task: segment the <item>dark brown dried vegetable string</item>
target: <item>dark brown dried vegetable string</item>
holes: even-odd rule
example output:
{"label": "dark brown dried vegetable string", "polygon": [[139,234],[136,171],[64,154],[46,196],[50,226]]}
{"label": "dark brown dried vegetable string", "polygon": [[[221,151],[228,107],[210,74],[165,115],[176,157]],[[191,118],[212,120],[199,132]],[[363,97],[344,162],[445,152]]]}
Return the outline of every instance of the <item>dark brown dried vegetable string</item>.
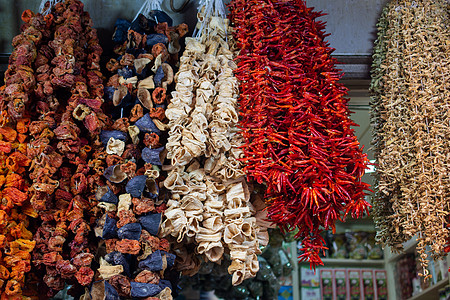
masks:
{"label": "dark brown dried vegetable string", "polygon": [[107,120],[101,109],[103,93],[103,89],[99,63],[102,50],[98,43],[97,35],[88,13],[83,10],[83,4],[77,0],[69,0],[55,5],[46,17],[54,21],[48,29],[50,34],[48,44],[39,48],[36,66],[38,86],[35,92],[41,100],[36,104],[36,113],[30,126],[30,132],[33,138],[28,149],[28,155],[32,160],[30,177],[33,181],[31,188],[31,201],[42,222],[34,237],[37,243],[33,256],[33,261],[43,278],[48,296],[52,296],[64,287],[66,282],[72,284],[71,294],[78,295],[84,290],[80,287],[89,285],[95,275],[91,267],[96,245],[90,244],[91,226],[97,212],[93,208],[96,203],[92,186],[98,179],[89,162],[91,154],[99,145],[98,134]]}

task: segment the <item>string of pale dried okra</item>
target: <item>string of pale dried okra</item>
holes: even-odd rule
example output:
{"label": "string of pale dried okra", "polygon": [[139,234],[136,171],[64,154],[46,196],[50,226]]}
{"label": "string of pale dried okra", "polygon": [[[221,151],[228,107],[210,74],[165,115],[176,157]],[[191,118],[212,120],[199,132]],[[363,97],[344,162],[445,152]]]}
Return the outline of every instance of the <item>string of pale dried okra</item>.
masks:
{"label": "string of pale dried okra", "polygon": [[[384,142],[382,129],[386,122],[386,114],[389,109],[384,106],[385,102],[382,98],[384,94],[384,89],[386,84],[385,79],[387,71],[383,64],[386,58],[388,43],[393,31],[399,28],[392,25],[388,32],[388,28],[392,23],[392,18],[388,18],[389,11],[394,4],[392,2],[384,8],[381,16],[377,24],[378,33],[373,52],[373,61],[371,73],[372,80],[370,88],[371,92],[371,125],[373,128],[373,138],[372,142],[375,155],[376,163],[378,164],[381,151],[386,145]],[[382,176],[380,172],[374,173],[375,179],[378,184],[375,189],[375,196],[373,200],[373,209],[372,213],[377,227],[377,240],[382,244],[396,244],[392,242],[399,239],[400,231],[395,229],[391,225],[389,216],[393,215],[392,205],[390,201],[389,193],[383,191],[384,186],[379,187],[379,184],[383,182]]]}
{"label": "string of pale dried okra", "polygon": [[383,92],[381,98],[381,115],[384,123],[377,133],[382,140],[378,157],[379,188],[391,201],[393,214],[387,218],[391,224],[391,229],[379,234],[380,240],[397,250],[401,250],[401,243],[417,235],[418,239],[417,249],[423,269],[420,275],[430,277],[428,270],[427,250],[436,258],[443,256],[448,237],[447,220],[450,208],[446,200],[450,193],[450,179],[445,175],[449,173],[450,142],[449,109],[450,84],[448,80],[450,52],[447,3],[443,1],[405,1],[391,2],[387,17],[389,21],[386,36],[388,40],[385,59],[382,64],[385,74],[383,78]]}

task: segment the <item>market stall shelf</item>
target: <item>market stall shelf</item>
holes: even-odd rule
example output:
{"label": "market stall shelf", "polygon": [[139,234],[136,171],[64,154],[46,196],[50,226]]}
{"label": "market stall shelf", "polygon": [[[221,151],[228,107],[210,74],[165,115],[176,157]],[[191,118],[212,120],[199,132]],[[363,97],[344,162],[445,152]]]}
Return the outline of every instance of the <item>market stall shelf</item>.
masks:
{"label": "market stall shelf", "polygon": [[409,300],[424,300],[435,299],[439,299],[439,290],[449,284],[449,282],[448,278],[444,278],[435,284],[408,299]]}

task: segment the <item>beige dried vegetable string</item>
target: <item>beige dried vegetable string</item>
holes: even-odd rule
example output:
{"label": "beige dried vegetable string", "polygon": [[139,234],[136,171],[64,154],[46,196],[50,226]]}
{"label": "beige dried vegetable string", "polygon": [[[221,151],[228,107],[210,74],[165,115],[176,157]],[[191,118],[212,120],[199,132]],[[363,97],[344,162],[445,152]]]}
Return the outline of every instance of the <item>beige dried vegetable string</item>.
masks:
{"label": "beige dried vegetable string", "polygon": [[[371,123],[374,133],[372,142],[376,160],[379,160],[379,155],[384,146],[382,137],[379,133],[385,122],[386,109],[382,100],[382,96],[384,85],[383,77],[386,73],[384,68],[381,67],[386,58],[387,41],[391,37],[387,35],[388,21],[387,15],[393,4],[392,2],[384,8],[381,16],[377,24],[378,36],[374,46],[373,63],[371,73],[372,79],[370,89],[372,93],[371,102]],[[375,190],[375,196],[373,200],[373,215],[378,228],[377,235],[377,240],[383,244],[389,243],[394,244],[396,233],[395,228],[391,227],[388,216],[393,215],[392,206],[386,193],[383,192],[383,186],[377,186]],[[380,181],[380,172],[375,173],[377,183]]]}
{"label": "beige dried vegetable string", "polygon": [[[434,258],[443,257],[449,233],[446,225],[450,208],[446,200],[450,193],[449,163],[450,153],[450,138],[449,115],[450,83],[448,79],[450,68],[449,18],[446,1],[422,1],[393,1],[388,5],[385,20],[381,19],[379,38],[375,49],[372,88],[374,95],[372,103],[372,118],[374,125],[374,140],[377,162],[379,192],[376,196],[374,210],[375,221],[380,230],[378,234],[378,241],[398,251],[402,250],[402,243],[417,235],[419,258],[424,270],[420,275],[430,277],[426,268],[428,263],[426,251],[428,245]],[[387,28],[383,34],[383,24]]]}
{"label": "beige dried vegetable string", "polygon": [[179,260],[178,268],[186,275],[191,275],[197,272],[202,261],[221,262],[225,253],[230,256],[232,262],[228,270],[233,276],[233,284],[237,285],[247,278],[254,277],[259,268],[256,254],[260,254],[259,245],[268,242],[267,228],[263,221],[264,214],[259,213],[258,220],[254,215],[265,205],[259,205],[255,208],[250,202],[250,194],[240,162],[242,139],[236,127],[238,120],[236,105],[238,84],[233,75],[234,64],[233,59],[235,50],[228,21],[216,15],[207,18],[202,9],[199,18],[203,22],[200,39],[186,38],[186,49],[182,57],[179,72],[175,75],[176,91],[172,93],[172,100],[166,112],[170,129],[167,147],[168,157],[172,163],[172,169],[164,184],[172,193],[172,198],[168,203],[162,230],[163,235],[173,237],[178,242],[177,253]]}

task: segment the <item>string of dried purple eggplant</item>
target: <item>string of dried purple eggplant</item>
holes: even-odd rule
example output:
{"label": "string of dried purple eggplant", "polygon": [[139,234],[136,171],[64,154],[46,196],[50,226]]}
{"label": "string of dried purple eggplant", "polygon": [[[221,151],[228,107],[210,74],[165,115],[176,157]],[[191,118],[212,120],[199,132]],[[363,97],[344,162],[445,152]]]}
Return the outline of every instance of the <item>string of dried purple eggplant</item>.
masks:
{"label": "string of dried purple eggplant", "polygon": [[30,133],[33,137],[28,147],[28,156],[32,161],[30,169],[30,178],[33,183],[30,188],[31,203],[38,212],[41,223],[34,237],[36,245],[33,255],[33,262],[42,278],[48,296],[52,296],[64,287],[66,283],[72,284],[71,293],[77,295],[84,291],[82,287],[90,284],[94,275],[91,265],[94,256],[96,244],[89,244],[92,223],[95,219],[95,196],[92,192],[94,183],[99,179],[90,165],[90,152],[99,147],[98,135],[107,120],[101,109],[103,93],[102,76],[99,63],[102,50],[98,43],[97,35],[88,13],[83,10],[83,3],[77,0],[67,0],[53,6],[46,18],[52,20],[48,44],[39,48],[35,65],[37,69],[37,87],[35,93],[39,100],[30,127]]}
{"label": "string of dried purple eggplant", "polygon": [[256,209],[250,202],[250,194],[239,159],[242,155],[242,138],[237,129],[238,116],[236,103],[238,90],[238,83],[233,73],[235,66],[233,61],[235,48],[228,22],[218,11],[212,12],[214,5],[208,10],[207,2],[200,10],[198,17],[200,21],[197,26],[199,30],[198,38],[186,38],[186,49],[181,58],[181,66],[175,77],[176,89],[166,112],[170,128],[167,146],[168,154],[172,164],[171,170],[164,184],[172,193],[162,226],[162,236],[170,236],[176,245],[177,268],[186,275],[196,274],[203,261],[221,263],[225,254],[229,255],[232,262],[228,269],[234,285],[240,284],[243,280],[255,276],[259,268],[256,254],[260,254],[259,245],[267,241],[267,232],[255,217]]}
{"label": "string of dried purple eggplant", "polygon": [[450,84],[448,77],[450,65],[449,23],[448,4],[444,1],[413,1],[403,0],[391,2],[386,18],[388,22],[386,34],[386,55],[381,67],[384,74],[380,102],[380,116],[384,122],[376,132],[380,140],[377,169],[379,174],[379,188],[390,200],[393,213],[387,217],[391,225],[391,229],[379,233],[379,240],[396,249],[401,249],[401,243],[416,235],[418,236],[417,252],[424,271],[420,275],[426,278],[432,277],[427,269],[428,262],[426,251],[428,245],[434,258],[443,257],[448,237],[447,220],[450,209],[447,199],[450,195],[450,178],[444,175],[450,171],[448,160],[450,153],[450,131],[448,115],[449,108]]}
{"label": "string of dried purple eggplant", "polygon": [[98,154],[98,162],[104,166],[105,184],[98,187],[97,193],[98,205],[104,212],[103,216],[98,222],[96,233],[104,241],[105,255],[100,259],[99,280],[93,286],[94,293],[103,293],[106,297],[161,299],[172,299],[171,267],[174,265],[175,255],[170,252],[170,246],[167,240],[158,236],[162,213],[166,208],[165,200],[167,197],[162,182],[165,178],[161,169],[164,158],[167,121],[164,113],[173,84],[173,66],[168,62],[176,62],[179,49],[179,39],[187,33],[187,26],[183,24],[172,27],[172,20],[163,11],[151,11],[148,18],[141,14],[132,23],[119,19],[116,23],[116,30],[113,39],[117,45],[115,49],[120,58],[108,61],[107,68],[112,74],[106,86],[106,96],[114,122],[110,129],[101,132],[101,139],[104,146],[102,152]]}

